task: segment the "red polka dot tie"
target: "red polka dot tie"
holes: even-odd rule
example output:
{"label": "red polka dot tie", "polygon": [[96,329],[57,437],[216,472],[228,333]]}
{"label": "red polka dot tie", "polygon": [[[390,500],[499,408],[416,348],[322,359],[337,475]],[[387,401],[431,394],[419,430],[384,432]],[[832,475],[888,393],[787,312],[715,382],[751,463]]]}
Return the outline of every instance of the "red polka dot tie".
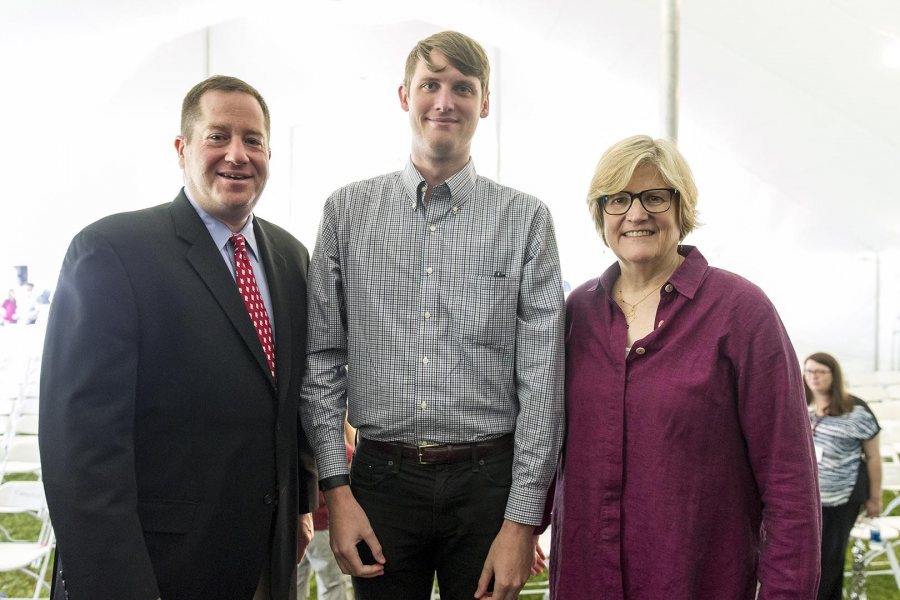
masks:
{"label": "red polka dot tie", "polygon": [[246,240],[242,234],[233,234],[231,238],[235,251],[235,274],[238,288],[264,351],[273,379],[275,376],[274,347],[270,323],[266,308],[259,291],[246,248]]}

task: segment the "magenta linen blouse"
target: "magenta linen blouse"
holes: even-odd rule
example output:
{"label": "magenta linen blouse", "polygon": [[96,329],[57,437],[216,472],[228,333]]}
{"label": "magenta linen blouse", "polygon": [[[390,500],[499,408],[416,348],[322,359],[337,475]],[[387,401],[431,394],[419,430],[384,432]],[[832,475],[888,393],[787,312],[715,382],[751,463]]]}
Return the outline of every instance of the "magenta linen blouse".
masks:
{"label": "magenta linen blouse", "polygon": [[813,600],[816,596],[819,571],[820,518],[815,459],[798,360],[775,308],[760,289],[737,275],[710,267],[697,249],[684,245],[678,250],[686,259],[662,288],[654,332],[635,342],[626,358],[627,331],[624,317],[610,294],[620,271],[618,263],[571,293],[567,301],[566,358],[567,435],[553,510],[550,566],[552,598],[556,600],[753,600],[759,581],[759,600]]}

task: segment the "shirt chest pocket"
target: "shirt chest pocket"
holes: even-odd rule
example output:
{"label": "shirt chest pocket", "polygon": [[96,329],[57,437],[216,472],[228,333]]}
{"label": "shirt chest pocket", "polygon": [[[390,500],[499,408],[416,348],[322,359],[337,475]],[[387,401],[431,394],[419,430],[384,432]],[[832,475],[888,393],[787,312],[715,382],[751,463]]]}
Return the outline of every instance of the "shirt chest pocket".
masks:
{"label": "shirt chest pocket", "polygon": [[471,275],[460,279],[451,292],[453,296],[453,316],[452,323],[454,334],[464,346],[488,346],[507,349],[512,349],[515,343],[518,297],[520,279],[518,275],[497,276],[493,275]]}

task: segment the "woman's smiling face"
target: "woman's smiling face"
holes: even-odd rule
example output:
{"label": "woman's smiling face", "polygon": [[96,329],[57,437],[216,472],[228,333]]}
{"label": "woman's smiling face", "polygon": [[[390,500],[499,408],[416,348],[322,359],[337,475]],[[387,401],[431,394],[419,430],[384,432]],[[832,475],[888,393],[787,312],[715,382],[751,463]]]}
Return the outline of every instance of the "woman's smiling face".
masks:
{"label": "woman's smiling face", "polygon": [[[627,213],[620,215],[603,214],[605,238],[609,246],[621,263],[648,266],[656,262],[668,263],[676,253],[680,238],[680,229],[677,216],[678,214],[677,197],[667,211],[660,213],[648,213],[636,198]],[[662,177],[653,165],[642,165],[637,167],[625,190],[635,194],[645,190],[671,187]]]}

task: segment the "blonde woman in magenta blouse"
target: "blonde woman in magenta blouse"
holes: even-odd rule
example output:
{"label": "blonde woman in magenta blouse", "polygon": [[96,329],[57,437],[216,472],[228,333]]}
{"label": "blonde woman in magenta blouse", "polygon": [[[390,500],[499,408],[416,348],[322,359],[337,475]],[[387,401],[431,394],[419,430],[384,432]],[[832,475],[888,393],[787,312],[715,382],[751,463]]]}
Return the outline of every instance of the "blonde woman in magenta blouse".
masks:
{"label": "blonde woman in magenta blouse", "polygon": [[[602,275],[573,290],[567,301],[566,352],[567,437],[555,494],[550,565],[554,600],[691,600],[702,598],[741,600],[760,600],[814,600],[818,581],[820,529],[815,459],[797,357],[774,307],[758,287],[736,275],[710,266],[697,248],[679,244],[696,225],[697,191],[688,165],[673,143],[638,135],[615,144],[599,159],[587,202],[597,230],[618,259]],[[751,212],[753,206],[734,207]]]}

